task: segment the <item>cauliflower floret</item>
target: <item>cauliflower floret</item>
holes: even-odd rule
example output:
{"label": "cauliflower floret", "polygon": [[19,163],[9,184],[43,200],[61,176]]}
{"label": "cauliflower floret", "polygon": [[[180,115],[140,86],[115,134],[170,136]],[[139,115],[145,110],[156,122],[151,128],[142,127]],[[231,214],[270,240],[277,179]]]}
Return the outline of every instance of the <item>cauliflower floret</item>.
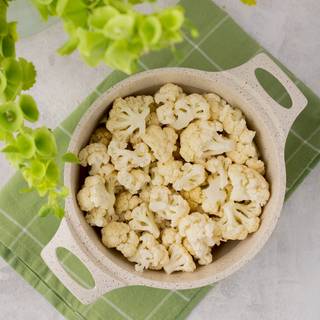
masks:
{"label": "cauliflower floret", "polygon": [[194,162],[201,163],[211,156],[217,155],[234,150],[235,146],[235,142],[232,140],[222,136],[217,132],[222,131],[221,125],[219,122],[205,121],[197,120],[189,125],[186,129],[183,130],[180,136],[180,145],[181,143],[180,153],[184,160],[188,162]]}
{"label": "cauliflower floret", "polygon": [[106,224],[102,230],[102,241],[105,246],[109,248],[115,248],[122,243],[125,243],[128,239],[128,235],[130,231],[130,230],[129,226],[125,223],[119,222],[111,222],[107,224]]}
{"label": "cauliflower floret", "polygon": [[221,189],[225,187],[228,183],[228,169],[232,162],[229,158],[221,156],[218,156],[218,157],[210,159],[210,160],[206,162],[206,169],[213,174],[217,174],[219,176],[220,180],[220,187]]}
{"label": "cauliflower floret", "polygon": [[109,142],[111,141],[112,137],[111,133],[104,127],[98,127],[93,133],[90,138],[90,144],[95,143],[101,143],[105,145],[106,146],[108,146]]}
{"label": "cauliflower floret", "polygon": [[177,244],[175,243],[170,246],[169,251],[168,249],[170,258],[168,264],[164,265],[164,269],[167,274],[170,274],[176,271],[193,272],[196,268],[196,266],[193,260],[191,255],[188,252],[181,244]]}
{"label": "cauliflower floret", "polygon": [[91,175],[109,175],[113,170],[113,166],[109,162],[110,157],[107,152],[107,146],[101,143],[92,143],[83,148],[79,153],[79,158],[81,166],[86,167],[87,165],[91,166],[89,173]]}
{"label": "cauliflower floret", "polygon": [[219,116],[219,120],[223,125],[224,130],[229,134],[233,134],[235,129],[237,126],[240,120],[243,119],[243,115],[240,109],[231,107],[229,104],[225,103],[220,110]]}
{"label": "cauliflower floret", "polygon": [[261,213],[261,208],[259,204],[252,202],[247,205],[234,202],[230,201],[223,206],[223,214],[222,218],[218,221],[222,234],[223,240],[242,240],[246,238],[248,234],[256,231],[259,227],[260,221],[259,216]]}
{"label": "cauliflower floret", "polygon": [[252,158],[257,159],[258,155],[256,147],[254,143],[253,142],[246,144],[245,144],[241,142],[237,142],[234,150],[231,151],[226,153],[229,158],[234,162],[238,164],[244,164],[248,159]]}
{"label": "cauliflower floret", "polygon": [[129,172],[128,172],[124,170],[119,171],[117,175],[118,182],[126,188],[130,193],[135,194],[140,190],[149,182],[150,182],[150,176],[142,170],[140,169],[133,169]]}
{"label": "cauliflower floret", "polygon": [[182,240],[182,238],[178,231],[176,229],[172,228],[167,228],[165,229],[164,229],[161,236],[162,244],[167,248],[171,246],[173,244],[180,244]]}
{"label": "cauliflower floret", "polygon": [[127,191],[123,191],[117,195],[115,205],[115,210],[116,214],[120,217],[124,216],[128,211],[131,211],[139,205],[142,201],[137,195],[133,195],[133,194]]}
{"label": "cauliflower floret", "polygon": [[129,225],[132,230],[137,231],[146,231],[150,233],[156,238],[160,237],[160,232],[158,227],[155,221],[153,213],[148,209],[146,204],[142,202],[142,204],[134,209],[133,209],[131,213],[126,215],[127,220],[130,220]]}
{"label": "cauliflower floret", "polygon": [[246,161],[246,165],[250,168],[255,170],[262,175],[266,174],[265,173],[265,165],[263,161],[257,159],[251,158]]}
{"label": "cauliflower floret", "polygon": [[169,257],[168,252],[165,247],[156,240],[153,235],[145,231],[140,238],[141,244],[140,244],[136,253],[133,257],[129,258],[130,261],[138,263],[135,266],[136,271],[140,272],[146,269],[159,270],[163,268],[169,261]]}
{"label": "cauliflower floret", "polygon": [[184,198],[177,194],[172,194],[168,188],[164,186],[155,186],[151,188],[149,208],[163,218],[163,219],[171,221],[171,226],[175,228],[178,224],[180,219],[189,213],[190,209],[187,201],[183,199]]}
{"label": "cauliflower floret", "polygon": [[165,162],[172,158],[172,152],[177,149],[175,144],[178,136],[173,129],[168,127],[162,128],[156,125],[152,125],[147,127],[146,131],[144,135],[142,135],[142,139],[146,145],[148,145],[151,149],[155,158],[161,162]]}
{"label": "cauliflower floret", "polygon": [[230,200],[237,201],[247,201],[247,200],[256,202],[262,206],[266,204],[270,196],[269,187],[268,183],[263,176],[253,169],[247,167],[243,165],[233,164],[229,168],[228,173],[232,186],[233,186],[230,197]]}
{"label": "cauliflower floret", "polygon": [[181,167],[181,171],[179,176],[173,184],[173,188],[177,191],[183,190],[188,191],[192,190],[200,185],[205,181],[206,177],[204,166],[200,164],[194,164],[186,163]]}
{"label": "cauliflower floret", "polygon": [[195,119],[200,119],[205,120],[209,119],[209,105],[205,99],[201,95],[197,94],[191,94],[186,96],[180,95],[178,99],[174,102],[169,101],[160,107],[156,110],[159,121],[163,124],[167,124],[171,126],[176,130],[180,130],[188,126],[189,123]]}
{"label": "cauliflower floret", "polygon": [[183,190],[179,192],[188,203],[191,211],[193,211],[197,210],[199,206],[202,202],[202,191],[201,187],[197,187],[189,191],[188,191]]}
{"label": "cauliflower floret", "polygon": [[95,208],[102,208],[113,212],[114,198],[114,194],[109,193],[106,188],[104,179],[100,176],[96,175],[94,176],[88,176],[85,180],[84,184],[82,188],[77,195],[77,199],[81,210],[86,211],[90,211]]}
{"label": "cauliflower floret", "polygon": [[116,248],[118,250],[127,258],[131,258],[132,257],[136,254],[139,243],[139,238],[137,234],[133,231],[131,230],[128,235],[127,241],[125,242],[120,243]]}
{"label": "cauliflower floret", "polygon": [[222,106],[221,103],[221,98],[217,95],[213,93],[207,93],[209,94],[205,94],[204,97],[208,103],[209,104],[210,116],[210,120],[219,120],[219,116],[221,111]]}
{"label": "cauliflower floret", "polygon": [[181,236],[186,238],[191,249],[192,253],[201,265],[206,265],[212,262],[212,256],[211,252],[212,246],[216,245],[220,243],[220,231],[218,226],[215,221],[209,218],[206,214],[202,214],[198,212],[194,212],[182,218],[179,223],[178,228],[179,232]]}
{"label": "cauliflower floret", "polygon": [[158,162],[156,167],[155,167],[151,169],[151,173],[153,177],[151,183],[154,185],[163,185],[167,186],[169,184],[173,184],[177,179],[180,175],[180,170],[182,166],[182,161],[178,161],[171,159],[166,162],[162,163],[163,162]]}
{"label": "cauliflower floret", "polygon": [[112,134],[118,138],[127,140],[129,136],[137,130],[139,134],[143,134],[145,130],[146,123],[146,119],[150,112],[150,106],[154,101],[153,96],[137,96],[135,97],[131,96],[124,99],[122,98],[117,98],[114,102],[113,106],[109,114],[109,118],[106,123],[106,127]]}
{"label": "cauliflower floret", "polygon": [[94,208],[87,213],[85,217],[86,220],[91,226],[102,227],[108,222],[109,222],[108,219],[107,210],[103,208],[99,207],[101,208]]}
{"label": "cauliflower floret", "polygon": [[112,163],[114,164],[116,170],[131,170],[132,168],[143,167],[148,166],[151,162],[151,155],[148,146],[144,143],[139,143],[134,146],[134,150],[127,149],[127,143],[123,141],[113,139],[109,144],[108,149],[108,154],[110,155]]}
{"label": "cauliflower floret", "polygon": [[223,187],[222,189],[221,186],[221,178],[218,176],[209,176],[208,180],[209,186],[202,191],[202,208],[206,213],[211,214],[218,216],[221,216],[220,209],[221,207],[225,202],[227,198],[227,194]]}
{"label": "cauliflower floret", "polygon": [[157,104],[163,104],[167,102],[175,102],[178,98],[183,92],[182,88],[176,85],[171,83],[166,83],[168,84],[163,85],[156,94],[155,93],[154,99]]}

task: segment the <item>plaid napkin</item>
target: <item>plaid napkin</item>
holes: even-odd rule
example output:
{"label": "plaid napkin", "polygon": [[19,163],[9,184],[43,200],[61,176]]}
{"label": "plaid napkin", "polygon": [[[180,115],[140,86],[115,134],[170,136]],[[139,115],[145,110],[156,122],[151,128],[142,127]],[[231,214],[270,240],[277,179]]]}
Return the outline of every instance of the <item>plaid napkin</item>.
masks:
{"label": "plaid napkin", "polygon": [[[94,304],[84,305],[78,302],[50,271],[40,258],[40,251],[50,240],[59,226],[59,222],[55,217],[38,218],[37,211],[42,202],[34,193],[21,195],[18,191],[26,185],[19,175],[15,175],[0,193],[0,255],[37,290],[68,319],[128,319],[133,320],[184,319],[211,287],[181,291],[171,291],[137,286],[118,289],[108,293]],[[228,15],[209,0],[196,1],[192,0],[182,0],[182,4],[186,9],[187,15],[201,33],[197,39],[192,39],[187,36],[174,55],[169,49],[151,54],[140,61],[141,69],[169,66],[182,66],[211,71],[218,71],[242,64],[258,53],[265,51],[239,27]],[[289,134],[285,150],[287,173],[287,197],[297,187],[317,163],[320,157],[320,100],[304,84],[288,73],[309,100],[308,106],[295,123]],[[127,77],[119,72],[115,72],[104,81],[97,88],[55,131],[61,154],[67,149],[70,137],[81,116],[98,96],[114,84]],[[60,253],[66,267],[85,286],[90,285],[90,278],[71,255]],[[265,77],[264,84],[271,95],[285,106],[291,101],[282,87]]]}

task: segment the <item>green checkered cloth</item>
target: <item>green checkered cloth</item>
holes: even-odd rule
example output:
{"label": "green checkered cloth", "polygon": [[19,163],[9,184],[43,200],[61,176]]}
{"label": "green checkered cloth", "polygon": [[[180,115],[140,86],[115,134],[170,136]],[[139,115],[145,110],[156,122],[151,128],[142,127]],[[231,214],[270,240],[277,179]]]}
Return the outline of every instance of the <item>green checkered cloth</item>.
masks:
{"label": "green checkered cloth", "polygon": [[[53,217],[39,218],[36,213],[42,202],[35,194],[19,194],[18,190],[22,189],[25,185],[20,175],[16,174],[2,190],[0,197],[0,254],[14,269],[68,319],[130,319],[135,320],[146,319],[150,320],[163,319],[184,319],[192,309],[208,291],[211,287],[182,291],[171,291],[137,286],[118,289],[108,293],[92,305],[82,305],[49,270],[40,257],[40,251],[50,240],[59,226],[59,220]],[[228,15],[209,0],[183,0],[182,4],[186,10],[186,14],[200,32],[200,36],[194,40],[185,35],[185,40],[178,48],[177,52],[173,54],[171,50],[164,50],[146,56],[140,63],[141,69],[171,66],[191,67],[209,71],[218,71],[240,65],[264,50],[237,25]],[[287,197],[297,187],[318,162],[320,155],[320,99],[289,72],[288,73],[308,99],[309,103],[290,131],[285,150],[287,173]],[[92,94],[54,131],[62,154],[67,148],[71,134],[83,114],[99,95],[126,76],[119,72],[115,72],[102,82]],[[90,285],[90,277],[74,259],[71,255],[61,253],[61,257],[69,271],[85,286]],[[274,98],[285,106],[291,101],[280,85],[265,77],[264,86]]]}

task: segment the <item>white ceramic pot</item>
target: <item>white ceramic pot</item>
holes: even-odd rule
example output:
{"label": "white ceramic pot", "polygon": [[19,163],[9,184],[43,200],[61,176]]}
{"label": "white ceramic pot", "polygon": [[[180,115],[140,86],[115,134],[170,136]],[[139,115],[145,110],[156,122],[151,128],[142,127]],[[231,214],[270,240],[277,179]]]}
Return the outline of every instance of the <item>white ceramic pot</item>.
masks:
{"label": "white ceramic pot", "polygon": [[[134,266],[119,254],[103,246],[95,231],[87,224],[76,200],[76,195],[80,185],[79,165],[65,164],[64,181],[71,193],[66,202],[66,213],[56,234],[42,252],[42,257],[52,271],[71,292],[83,303],[91,303],[105,293],[116,288],[132,285],[145,285],[159,288],[178,289],[188,289],[208,285],[225,278],[236,271],[260,251],[274,229],[281,212],[286,188],[286,176],[284,158],[284,147],[287,135],[293,122],[306,105],[307,100],[295,85],[275,63],[266,54],[259,54],[244,65],[222,72],[207,72],[183,68],[165,68],[146,71],[130,77],[112,87],[94,102],[78,124],[70,142],[69,150],[77,154],[87,143],[92,132],[115,98],[129,95],[154,93],[161,85],[170,82],[178,84],[187,92],[215,92],[233,105],[238,107],[244,112],[250,128],[257,130],[256,140],[267,168],[267,178],[271,186],[271,197],[262,214],[262,221],[259,230],[243,241],[230,241],[215,250],[213,262],[209,265],[198,267],[194,273],[175,273],[168,275],[161,271],[146,271],[139,273],[134,270]],[[57,258],[56,251],[60,247],[65,247],[81,260],[91,273],[95,282],[94,288],[86,289],[72,279],[64,269]],[[268,95],[256,79],[255,72],[259,68],[267,71],[277,78],[286,89],[292,100],[292,107],[288,109],[283,108]]]}

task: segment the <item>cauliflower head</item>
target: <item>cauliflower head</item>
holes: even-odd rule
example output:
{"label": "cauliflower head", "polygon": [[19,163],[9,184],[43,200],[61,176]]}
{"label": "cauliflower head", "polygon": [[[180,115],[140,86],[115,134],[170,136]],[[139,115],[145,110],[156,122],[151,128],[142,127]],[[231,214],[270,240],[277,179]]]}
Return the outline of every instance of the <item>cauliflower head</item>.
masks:
{"label": "cauliflower head", "polygon": [[101,143],[91,143],[82,149],[79,153],[79,158],[81,166],[85,167],[89,165],[91,168],[89,172],[90,175],[99,175],[106,176],[110,174],[114,170],[113,166],[109,162],[110,157],[107,152],[107,146]]}
{"label": "cauliflower head", "polygon": [[150,195],[149,209],[157,213],[157,215],[166,220],[171,221],[171,226],[175,228],[178,224],[180,219],[189,213],[190,209],[187,201],[183,199],[183,197],[177,194],[173,194],[170,189],[164,186],[155,186],[151,188]]}
{"label": "cauliflower head", "polygon": [[222,131],[221,124],[218,122],[198,120],[191,123],[187,128],[183,130],[180,136],[180,154],[185,161],[190,162],[203,163],[207,159],[213,156],[221,154],[232,151],[235,147],[235,143],[234,141],[219,134],[220,131]]}
{"label": "cauliflower head", "polygon": [[110,155],[112,163],[113,163],[116,170],[129,170],[140,167],[142,168],[148,166],[151,162],[152,158],[147,145],[141,142],[133,146],[134,150],[127,149],[128,144],[124,141],[118,140],[113,139],[109,144],[108,149],[108,154]]}
{"label": "cauliflower head", "polygon": [[93,176],[88,176],[85,180],[84,184],[82,188],[77,195],[77,199],[81,210],[86,211],[90,211],[95,208],[102,208],[113,212],[113,206],[115,201],[114,194],[109,193],[106,188],[104,179],[100,176],[97,175]]}
{"label": "cauliflower head", "polygon": [[211,251],[213,246],[220,244],[220,230],[218,224],[213,220],[209,218],[206,214],[202,214],[198,212],[194,212],[180,219],[178,227],[179,232],[181,236],[186,238],[188,247],[190,248],[189,252],[196,258],[201,265],[206,265],[212,262],[212,256]]}
{"label": "cauliflower head", "polygon": [[176,149],[176,141],[178,137],[173,128],[168,127],[162,128],[157,125],[150,125],[146,130],[145,134],[142,135],[142,139],[146,145],[148,145],[152,151],[155,158],[161,162],[165,162],[172,158],[172,154]]}
{"label": "cauliflower head", "polygon": [[168,248],[173,244],[181,244],[182,240],[182,238],[178,231],[174,228],[170,227],[169,228],[165,228],[162,232],[161,236],[162,244],[167,248]]}
{"label": "cauliflower head", "polygon": [[230,200],[237,201],[251,201],[256,202],[262,206],[266,204],[270,197],[269,184],[262,175],[253,169],[247,167],[243,165],[231,164],[228,170],[228,175],[230,179],[232,187],[231,195],[230,196]]}
{"label": "cauliflower head", "polygon": [[116,248],[119,244],[124,243],[128,240],[128,235],[130,231],[130,230],[129,226],[125,223],[121,222],[111,222],[107,224],[106,224],[104,228],[103,227],[101,231],[102,233],[102,241],[105,246],[109,248]]}
{"label": "cauliflower head", "polygon": [[259,227],[260,221],[259,216],[261,213],[261,207],[258,203],[252,202],[248,204],[242,204],[230,201],[223,206],[223,214],[222,218],[218,222],[222,235],[222,240],[242,240],[246,238],[248,234],[256,231]]}
{"label": "cauliflower head", "polygon": [[140,272],[146,269],[159,270],[163,268],[167,264],[169,260],[169,255],[167,249],[163,245],[159,243],[153,235],[147,232],[145,232],[141,235],[140,240],[141,244],[139,246],[135,255],[128,260],[138,263],[135,266],[136,271]]}
{"label": "cauliflower head", "polygon": [[221,178],[218,176],[209,176],[208,179],[209,186],[202,191],[202,208],[206,213],[214,215],[219,216],[221,215],[220,210],[221,207],[225,202],[227,198],[227,194],[224,188],[221,188]]}
{"label": "cauliflower head", "polygon": [[150,176],[142,170],[140,169],[133,169],[129,172],[123,170],[118,172],[117,177],[119,183],[127,189],[130,193],[135,194],[140,190],[149,182],[150,182]]}
{"label": "cauliflower head", "polygon": [[169,258],[170,256],[168,263],[164,265],[164,269],[167,274],[170,274],[177,271],[192,272],[196,269],[196,266],[194,262],[192,257],[182,244],[174,243],[169,248]]}
{"label": "cauliflower head", "polygon": [[172,184],[177,180],[180,175],[180,170],[182,166],[182,161],[179,161],[171,159],[166,162],[162,163],[163,162],[157,162],[157,164],[155,167],[151,168],[150,172],[152,177],[151,182],[154,185],[163,185],[168,186],[166,185]]}
{"label": "cauliflower head", "polygon": [[181,171],[179,176],[173,184],[173,188],[177,191],[186,190],[184,191],[189,191],[197,187],[203,183],[205,181],[206,177],[204,166],[200,164],[196,164],[186,163],[181,167]]}
{"label": "cauliflower head", "polygon": [[140,134],[144,133],[146,125],[146,119],[150,112],[150,106],[154,101],[153,96],[137,96],[135,97],[131,96],[126,98],[119,98],[115,100],[112,108],[109,113],[109,117],[106,123],[106,127],[112,134],[118,138],[127,140],[131,134],[136,131]]}
{"label": "cauliflower head", "polygon": [[144,231],[148,232],[154,236],[157,239],[160,235],[160,231],[155,221],[153,213],[150,211],[145,203],[142,203],[141,205],[132,210],[132,211],[126,218],[131,221],[129,221],[129,225],[132,230],[137,231]]}

